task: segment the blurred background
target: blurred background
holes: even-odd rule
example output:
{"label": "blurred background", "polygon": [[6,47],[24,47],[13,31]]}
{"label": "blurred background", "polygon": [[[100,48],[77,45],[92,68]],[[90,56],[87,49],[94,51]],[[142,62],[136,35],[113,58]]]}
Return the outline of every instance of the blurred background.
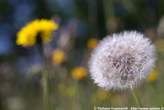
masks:
{"label": "blurred background", "polygon": [[140,96],[142,104],[147,107],[158,107],[164,106],[164,67],[163,69],[164,61],[164,0],[0,0],[0,110],[42,110],[42,99],[41,76],[41,71],[45,62],[37,47],[35,46],[27,48],[15,45],[17,33],[24,25],[33,20],[43,18],[55,20],[59,25],[59,29],[54,32],[52,42],[44,46],[44,53],[46,57],[46,64],[48,68],[49,76],[49,83],[50,99],[55,110],[92,110],[97,106],[109,107],[112,106],[120,107],[129,106],[134,106],[136,105],[128,91],[116,92],[103,90],[95,85],[89,76],[88,67],[88,60],[92,51],[100,40],[107,35],[125,30],[136,30],[143,33],[152,40],[156,47],[158,59],[155,67],[148,78],[146,80],[144,85],[136,89],[138,95]]}

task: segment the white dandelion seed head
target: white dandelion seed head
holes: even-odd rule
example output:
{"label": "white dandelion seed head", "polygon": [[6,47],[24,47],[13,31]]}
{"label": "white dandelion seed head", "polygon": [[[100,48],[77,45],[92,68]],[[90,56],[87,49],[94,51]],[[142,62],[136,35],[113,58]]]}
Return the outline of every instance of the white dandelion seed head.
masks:
{"label": "white dandelion seed head", "polygon": [[119,34],[113,34],[112,36],[108,36],[101,41],[95,49],[92,54],[89,63],[89,68],[91,76],[94,81],[97,85],[106,89],[116,89],[114,90],[122,89],[133,88],[140,84],[148,75],[154,65],[155,61],[155,48],[151,43],[149,39],[144,37],[144,35],[135,31],[126,31]]}

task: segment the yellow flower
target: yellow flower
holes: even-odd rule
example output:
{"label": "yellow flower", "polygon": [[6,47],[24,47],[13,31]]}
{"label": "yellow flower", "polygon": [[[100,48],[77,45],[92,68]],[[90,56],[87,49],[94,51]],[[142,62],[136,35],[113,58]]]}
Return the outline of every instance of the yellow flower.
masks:
{"label": "yellow flower", "polygon": [[87,74],[87,72],[85,68],[83,67],[77,67],[75,68],[71,71],[71,72],[73,79],[77,80],[81,80],[85,78]]}
{"label": "yellow flower", "polygon": [[59,64],[63,63],[65,58],[65,54],[62,50],[58,49],[56,49],[53,53],[52,57],[53,61],[55,64]]}
{"label": "yellow flower", "polygon": [[157,68],[154,68],[150,73],[147,79],[148,82],[152,82],[156,81],[158,77],[158,73],[159,73]]}
{"label": "yellow flower", "polygon": [[87,47],[91,49],[93,49],[97,46],[98,40],[95,38],[90,38],[87,42]]}
{"label": "yellow flower", "polygon": [[29,23],[22,28],[17,34],[16,44],[18,45],[27,46],[31,46],[35,45],[37,41],[36,42],[37,38],[37,35],[40,34],[40,36],[43,42],[46,43],[50,41],[51,41],[52,36],[52,32],[56,30],[57,30],[58,26],[58,24],[51,20],[42,19],[40,20],[35,20]]}
{"label": "yellow flower", "polygon": [[103,101],[107,100],[110,96],[111,94],[107,91],[103,90],[99,90],[97,93],[97,96],[98,100]]}
{"label": "yellow flower", "polygon": [[102,89],[98,89],[92,96],[91,99],[92,103],[96,103],[94,104],[106,101],[110,101],[111,97],[113,93],[108,91],[106,91]]}

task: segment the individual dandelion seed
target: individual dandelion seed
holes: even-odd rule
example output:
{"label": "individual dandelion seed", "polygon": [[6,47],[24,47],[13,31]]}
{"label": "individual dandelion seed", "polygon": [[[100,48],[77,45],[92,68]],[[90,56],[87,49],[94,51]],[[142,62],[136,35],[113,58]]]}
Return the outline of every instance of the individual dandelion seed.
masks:
{"label": "individual dandelion seed", "polygon": [[135,31],[127,31],[117,34],[113,34],[112,36],[108,36],[101,41],[93,51],[89,63],[89,69],[91,77],[97,85],[106,89],[114,89],[114,90],[131,88],[131,89],[142,83],[146,77],[147,77],[151,70],[154,65],[156,57],[155,56],[155,48],[154,46],[149,39],[144,37],[144,35]]}

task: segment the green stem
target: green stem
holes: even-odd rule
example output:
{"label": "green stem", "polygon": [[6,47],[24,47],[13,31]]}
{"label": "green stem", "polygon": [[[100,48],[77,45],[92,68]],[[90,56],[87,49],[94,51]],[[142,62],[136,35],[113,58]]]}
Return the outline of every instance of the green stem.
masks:
{"label": "green stem", "polygon": [[41,55],[42,53],[43,56],[44,62],[45,60],[44,64],[44,68],[42,72],[42,79],[41,84],[42,82],[42,86],[43,94],[42,92],[43,97],[42,95],[43,99],[43,110],[51,110],[50,102],[49,97],[49,86],[48,88],[49,84],[48,86],[49,74],[48,75],[47,61],[46,63],[47,60],[45,55],[44,57],[44,44],[42,44],[43,40],[41,36],[41,33],[38,33],[37,38],[37,44],[35,45],[37,45],[40,52]]}
{"label": "green stem", "polygon": [[138,97],[133,89],[131,89],[131,92],[134,99],[136,103],[139,107],[142,107],[141,101],[140,101],[139,97]]}
{"label": "green stem", "polygon": [[48,72],[47,71],[43,71],[42,76],[42,82],[43,96],[43,102],[44,110],[50,110],[49,96],[48,85]]}

